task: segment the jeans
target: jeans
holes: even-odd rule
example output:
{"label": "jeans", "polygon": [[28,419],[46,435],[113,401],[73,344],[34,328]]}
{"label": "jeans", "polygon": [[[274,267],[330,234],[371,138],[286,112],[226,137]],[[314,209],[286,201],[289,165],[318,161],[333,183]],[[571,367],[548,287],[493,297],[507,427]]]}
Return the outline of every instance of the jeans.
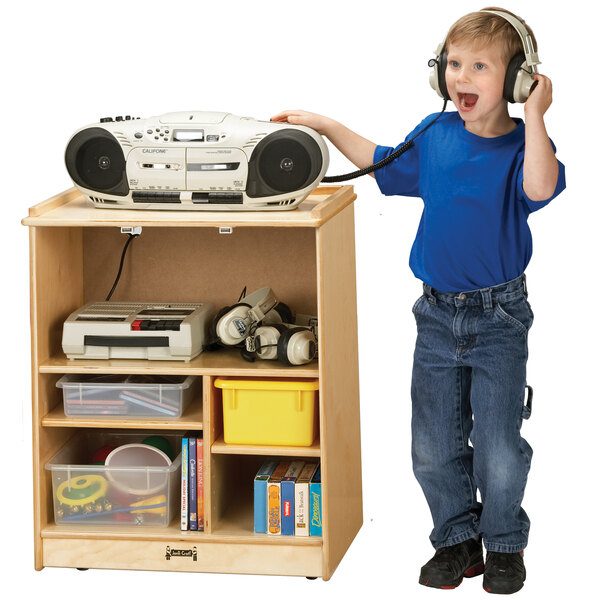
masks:
{"label": "jeans", "polygon": [[[414,473],[425,494],[433,518],[434,526],[430,539],[435,549],[456,544],[480,534],[488,551],[511,553],[522,551],[527,545],[530,521],[521,506],[533,450],[520,434],[522,420],[529,417],[529,407],[524,405],[526,381],[527,335],[534,318],[528,301],[524,275],[507,283],[477,291],[441,293],[424,284],[423,294],[413,307],[418,332],[414,356],[412,383],[412,453]],[[482,501],[477,500],[477,489]]]}

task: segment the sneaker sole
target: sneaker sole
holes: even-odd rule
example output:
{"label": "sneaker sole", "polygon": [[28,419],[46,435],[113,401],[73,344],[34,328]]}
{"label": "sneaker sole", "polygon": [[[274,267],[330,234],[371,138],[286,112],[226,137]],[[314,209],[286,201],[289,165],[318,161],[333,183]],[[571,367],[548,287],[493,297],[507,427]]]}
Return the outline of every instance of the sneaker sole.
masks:
{"label": "sneaker sole", "polygon": [[420,577],[419,584],[438,589],[456,589],[462,582],[464,577],[471,578],[484,574],[484,563],[483,561],[466,570],[460,578],[452,582],[445,583],[445,585],[436,582],[432,582],[430,578],[425,579],[424,577]]}
{"label": "sneaker sole", "polygon": [[515,593],[521,590],[524,586],[524,583],[514,587],[506,587],[502,588],[502,586],[494,586],[496,588],[488,587],[484,583],[483,588],[486,592],[493,594],[498,594],[507,595]]}

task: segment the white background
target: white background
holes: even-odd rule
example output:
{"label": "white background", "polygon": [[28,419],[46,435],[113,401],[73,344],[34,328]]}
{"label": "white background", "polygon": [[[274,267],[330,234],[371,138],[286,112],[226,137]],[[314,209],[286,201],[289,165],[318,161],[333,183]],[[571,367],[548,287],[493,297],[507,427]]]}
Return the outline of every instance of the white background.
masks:
{"label": "white background", "polygon": [[[302,108],[331,116],[378,143],[396,145],[425,115],[440,110],[442,102],[429,87],[427,61],[452,22],[484,1],[424,2],[277,2],[105,1],[97,2],[29,2],[4,8],[1,44],[2,70],[2,280],[2,472],[0,500],[0,569],[5,591],[10,584],[44,599],[79,598],[105,600],[108,596],[149,600],[202,595],[254,598],[284,594],[290,598],[324,598],[336,593],[418,598],[443,594],[417,585],[419,568],[430,556],[430,515],[410,465],[410,378],[415,329],[411,308],[421,289],[408,267],[408,257],[421,211],[420,199],[381,197],[371,177],[356,181],[356,232],[364,505],[364,525],[330,582],[274,577],[48,569],[34,572],[32,546],[28,231],[20,222],[29,207],[71,186],[63,161],[64,146],[74,130],[103,116],[126,115],[145,117],[178,110],[214,110],[266,119],[285,108]],[[521,598],[543,598],[552,593],[581,598],[596,597],[598,522],[599,395],[598,390],[598,259],[597,120],[598,76],[595,26],[587,2],[522,1],[505,6],[527,19],[538,39],[543,72],[552,78],[555,94],[545,122],[567,172],[567,190],[529,220],[534,236],[534,257],[526,273],[536,321],[530,335],[529,382],[536,388],[533,417],[522,429],[535,452],[524,504],[533,522],[526,558],[528,577]],[[481,597],[481,577],[448,594],[465,598]],[[332,147],[331,174],[349,171],[351,165]],[[512,116],[522,116],[522,106],[512,106]]]}

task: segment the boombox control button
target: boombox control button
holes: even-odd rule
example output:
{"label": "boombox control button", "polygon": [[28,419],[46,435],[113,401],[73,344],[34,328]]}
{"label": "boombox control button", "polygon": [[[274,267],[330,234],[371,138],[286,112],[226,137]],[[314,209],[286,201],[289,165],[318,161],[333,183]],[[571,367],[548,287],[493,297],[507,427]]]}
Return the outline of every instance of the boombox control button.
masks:
{"label": "boombox control button", "polygon": [[143,138],[143,133],[141,132],[136,132],[134,135],[135,138],[139,139]]}
{"label": "boombox control button", "polygon": [[134,203],[181,203],[179,192],[152,192],[132,191],[132,198]]}
{"label": "boombox control button", "polygon": [[193,204],[243,204],[243,194],[238,192],[194,192],[192,195],[192,200]]}
{"label": "boombox control button", "polygon": [[100,119],[100,123],[111,122],[113,121],[113,118],[111,117],[105,117]]}

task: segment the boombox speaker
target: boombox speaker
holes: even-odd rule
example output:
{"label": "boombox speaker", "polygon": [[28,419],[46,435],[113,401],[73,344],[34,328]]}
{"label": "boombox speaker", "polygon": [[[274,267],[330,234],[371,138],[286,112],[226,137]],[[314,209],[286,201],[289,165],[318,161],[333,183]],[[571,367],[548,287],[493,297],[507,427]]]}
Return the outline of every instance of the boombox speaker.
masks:
{"label": "boombox speaker", "polygon": [[130,192],[127,184],[126,161],[122,148],[114,136],[104,129],[93,127],[79,132],[72,139],[67,147],[65,160],[69,175],[78,186],[104,193],[125,196]]}
{"label": "boombox speaker", "polygon": [[119,117],[102,119],[100,123],[85,127],[76,132],[68,143],[65,154],[66,167],[76,187],[98,208],[111,208],[190,210],[282,210],[294,208],[319,184],[327,169],[329,160],[327,147],[322,137],[311,128],[234,116],[228,113],[191,112],[168,114],[143,120]]}

